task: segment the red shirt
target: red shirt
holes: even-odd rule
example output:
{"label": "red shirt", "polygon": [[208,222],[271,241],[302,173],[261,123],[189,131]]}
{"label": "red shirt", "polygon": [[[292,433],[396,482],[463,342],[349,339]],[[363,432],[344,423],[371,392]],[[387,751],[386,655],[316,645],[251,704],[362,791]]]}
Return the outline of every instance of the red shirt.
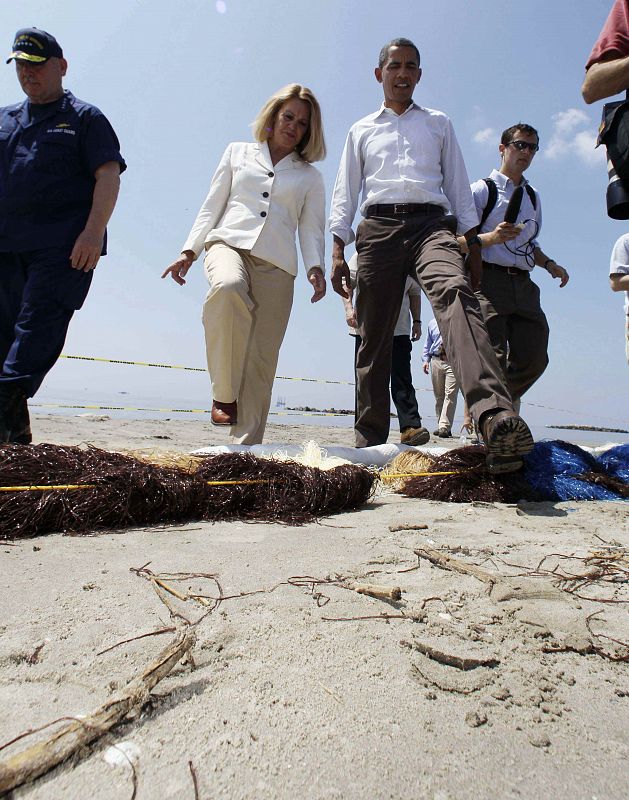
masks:
{"label": "red shirt", "polygon": [[613,7],[587,61],[586,70],[599,61],[607,54],[612,54],[619,58],[629,56],[629,0],[615,0]]}

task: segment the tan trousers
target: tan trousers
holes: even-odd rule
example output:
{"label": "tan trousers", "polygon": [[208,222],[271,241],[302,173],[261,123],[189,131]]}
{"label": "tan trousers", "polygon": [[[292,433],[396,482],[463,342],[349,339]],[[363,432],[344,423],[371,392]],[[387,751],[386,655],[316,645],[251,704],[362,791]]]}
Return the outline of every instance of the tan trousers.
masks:
{"label": "tan trousers", "polygon": [[294,277],[283,270],[242,250],[238,250],[219,241],[209,246],[204,262],[205,272],[210,286],[203,308],[203,323],[205,331],[207,361],[212,387],[213,399],[220,402],[238,402],[238,422],[229,429],[235,444],[257,444],[262,442],[271,400],[272,389],[280,349],[289,319],[293,299]]}
{"label": "tan trousers", "polygon": [[449,363],[439,358],[432,356],[430,363],[430,371],[435,401],[435,406],[438,429],[446,429],[451,430],[453,425],[457,402],[458,393],[460,389],[459,383]]}

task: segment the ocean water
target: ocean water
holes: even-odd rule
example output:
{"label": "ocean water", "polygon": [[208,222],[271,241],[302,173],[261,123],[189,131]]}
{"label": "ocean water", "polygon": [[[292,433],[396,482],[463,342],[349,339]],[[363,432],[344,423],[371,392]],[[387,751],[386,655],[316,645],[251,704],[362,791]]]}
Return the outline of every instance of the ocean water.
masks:
{"label": "ocean water", "polygon": [[[143,419],[150,418],[208,419],[211,400],[204,391],[193,392],[184,397],[175,392],[160,395],[141,392],[141,388],[131,391],[92,391],[87,387],[71,391],[66,387],[51,386],[43,389],[29,404],[32,412],[68,415],[96,414],[119,418]],[[629,443],[629,434],[555,429],[549,426],[556,424],[569,424],[623,427],[618,421],[587,420],[576,414],[572,418],[569,411],[559,411],[522,403],[522,413],[529,423],[535,439],[560,439],[587,446]],[[337,415],[289,410],[288,405],[318,407],[312,400],[288,398],[274,394],[268,423],[277,424],[349,428],[353,427],[353,415]],[[432,398],[417,394],[421,409],[426,408],[421,420],[431,432],[437,427]],[[353,407],[353,389],[345,387],[341,395],[330,407],[347,409]],[[453,431],[456,439],[462,423],[462,414],[457,414]],[[397,418],[391,418],[391,432],[398,430]]]}

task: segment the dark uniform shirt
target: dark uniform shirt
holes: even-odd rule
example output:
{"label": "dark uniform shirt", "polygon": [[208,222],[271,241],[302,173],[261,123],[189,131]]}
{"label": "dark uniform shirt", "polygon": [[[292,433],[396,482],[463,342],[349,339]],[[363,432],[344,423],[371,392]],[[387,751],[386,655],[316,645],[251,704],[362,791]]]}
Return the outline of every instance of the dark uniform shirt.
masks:
{"label": "dark uniform shirt", "polygon": [[[0,109],[0,252],[23,252],[52,247],[66,247],[70,249],[85,226],[92,206],[96,170],[105,163],[116,160],[120,165],[120,173],[127,167],[120,153],[119,142],[111,125],[99,109],[74,97],[66,90],[61,98],[49,104],[32,104],[27,100],[19,104]],[[102,253],[107,253],[105,236]]]}

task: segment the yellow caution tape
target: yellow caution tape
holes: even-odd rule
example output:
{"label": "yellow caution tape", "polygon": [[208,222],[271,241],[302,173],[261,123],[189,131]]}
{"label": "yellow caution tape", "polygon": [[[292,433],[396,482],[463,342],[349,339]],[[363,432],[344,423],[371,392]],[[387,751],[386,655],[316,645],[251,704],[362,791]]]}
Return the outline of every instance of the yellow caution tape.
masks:
{"label": "yellow caution tape", "polygon": [[92,357],[63,354],[59,358],[106,363],[151,367],[169,369],[178,369],[186,371],[205,372],[208,370],[202,368],[198,368],[179,365],[174,365],[158,363],[105,358],[97,357]]}
{"label": "yellow caution tape", "polygon": [[[205,373],[207,369],[203,368],[140,361],[62,354],[59,358],[105,363],[139,366],[166,369],[173,369]],[[276,375],[275,378],[280,380],[310,382],[315,383],[336,385],[355,386],[354,382],[349,381]],[[587,412],[577,412],[527,401],[522,404],[529,406],[565,413],[572,413],[583,416],[588,416]],[[109,409],[102,407],[106,410],[132,410],[165,411],[200,413],[199,411],[190,409],[134,409],[113,407]],[[433,392],[431,388],[415,388],[416,392]],[[81,406],[63,406],[73,408],[100,408],[92,406],[85,407]],[[597,417],[601,419],[613,419],[613,421],[626,422],[615,418]],[[328,416],[337,416],[330,414],[324,414]]]}
{"label": "yellow caution tape", "polygon": [[[45,407],[108,411],[108,410],[153,412],[166,413],[183,413],[208,414],[212,412],[207,409],[195,409],[140,407],[105,406],[97,405],[63,404],[47,403],[29,403],[29,407]],[[313,412],[288,411],[284,412],[269,412],[270,415],[279,416],[304,416],[321,417],[325,416],[332,417],[348,417],[348,414],[327,412]]]}
{"label": "yellow caution tape", "polygon": [[[62,354],[59,358],[105,363],[140,366],[167,369],[175,369],[187,371],[201,372],[205,373],[207,369],[178,365],[174,365],[159,363],[95,357]],[[354,382],[336,380],[286,376],[276,375],[276,379],[317,383],[354,386]]]}

